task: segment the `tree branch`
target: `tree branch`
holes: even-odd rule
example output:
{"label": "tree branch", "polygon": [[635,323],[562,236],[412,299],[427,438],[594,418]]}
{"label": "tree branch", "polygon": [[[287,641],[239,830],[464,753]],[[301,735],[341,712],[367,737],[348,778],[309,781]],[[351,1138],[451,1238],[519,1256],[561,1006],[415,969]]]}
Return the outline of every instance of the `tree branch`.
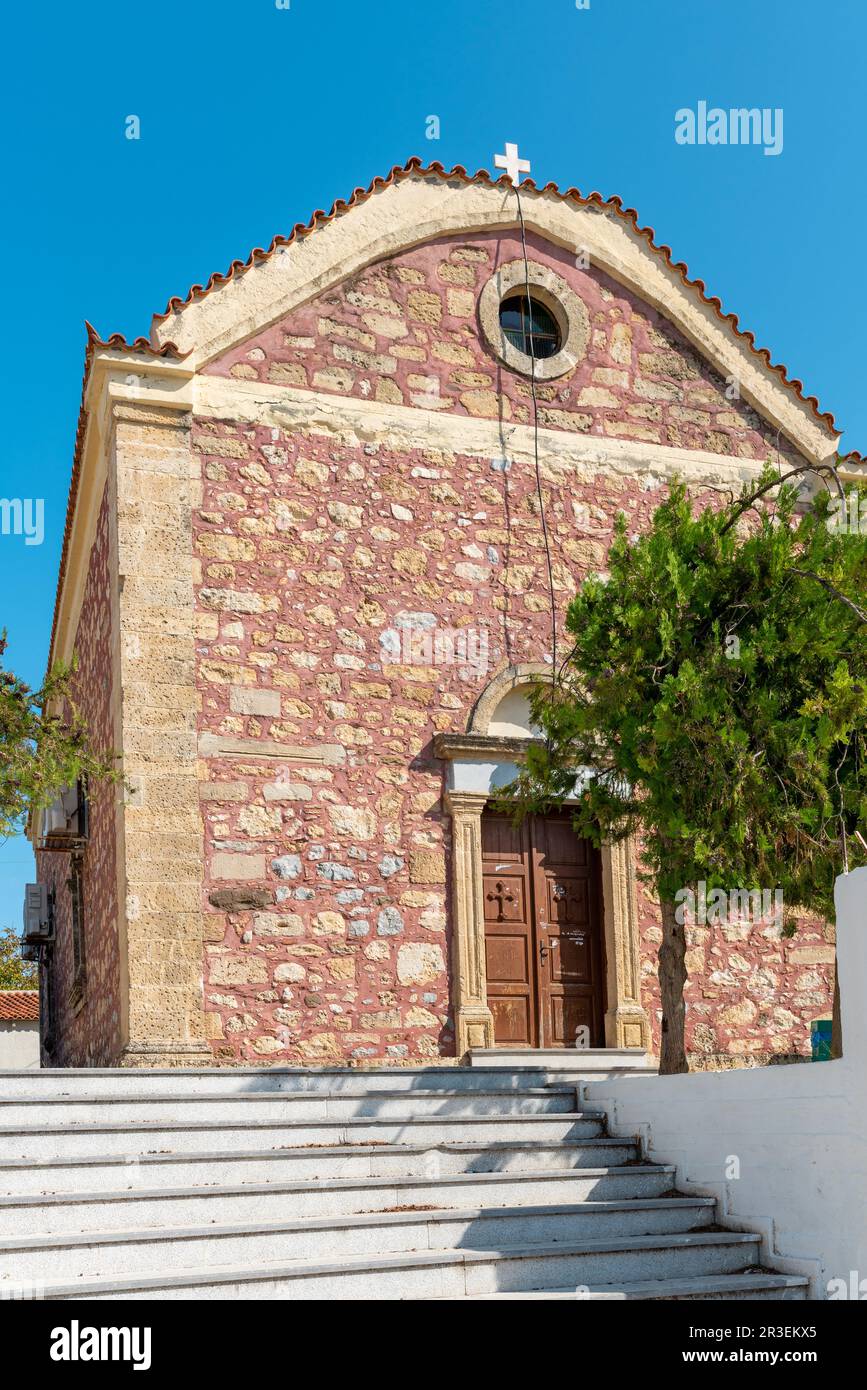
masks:
{"label": "tree branch", "polygon": [[852,610],[862,622],[867,623],[867,613],[840,591],[826,579],[812,572],[793,567],[789,573],[812,579],[819,584]]}
{"label": "tree branch", "polygon": [[757,500],[771,490],[782,485],[790,478],[808,472],[814,472],[821,476],[827,472],[831,473],[841,499],[845,502],[845,492],[835,465],[828,463],[802,465],[792,469],[785,474],[777,476],[764,484],[748,497],[743,498],[735,511],[719,532],[720,536],[724,535]]}

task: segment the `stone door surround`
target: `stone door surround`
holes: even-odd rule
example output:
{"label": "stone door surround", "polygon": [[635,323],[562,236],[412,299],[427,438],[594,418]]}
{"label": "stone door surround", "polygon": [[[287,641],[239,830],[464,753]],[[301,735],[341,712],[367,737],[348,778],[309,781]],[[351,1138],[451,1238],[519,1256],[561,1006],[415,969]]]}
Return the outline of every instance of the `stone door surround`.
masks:
{"label": "stone door surround", "polygon": [[[434,754],[447,764],[444,806],[452,821],[453,998],[457,1054],[460,1060],[472,1049],[494,1048],[493,1020],[487,1001],[482,873],[481,817],[492,796],[514,779],[532,737],[516,738],[486,732],[501,701],[516,688],[531,688],[548,669],[540,665],[511,666],[494,679],[476,704],[467,734],[439,734],[434,741]],[[606,993],[605,1043],[610,1048],[650,1048],[650,1025],[641,1000],[634,847],[630,839],[601,846]]]}

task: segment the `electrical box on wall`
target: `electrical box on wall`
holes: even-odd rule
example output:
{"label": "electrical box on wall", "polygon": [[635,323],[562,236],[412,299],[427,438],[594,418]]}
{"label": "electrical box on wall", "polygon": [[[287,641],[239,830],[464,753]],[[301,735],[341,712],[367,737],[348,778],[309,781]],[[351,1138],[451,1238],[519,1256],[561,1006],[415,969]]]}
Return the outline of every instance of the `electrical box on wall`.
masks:
{"label": "electrical box on wall", "polygon": [[54,926],[51,899],[45,884],[26,884],[24,901],[22,942],[25,946],[38,945],[54,939]]}
{"label": "electrical box on wall", "polygon": [[86,791],[83,783],[80,779],[76,784],[63,790],[58,798],[42,810],[38,838],[38,848],[46,850],[67,850],[82,846],[88,838],[88,808]]}

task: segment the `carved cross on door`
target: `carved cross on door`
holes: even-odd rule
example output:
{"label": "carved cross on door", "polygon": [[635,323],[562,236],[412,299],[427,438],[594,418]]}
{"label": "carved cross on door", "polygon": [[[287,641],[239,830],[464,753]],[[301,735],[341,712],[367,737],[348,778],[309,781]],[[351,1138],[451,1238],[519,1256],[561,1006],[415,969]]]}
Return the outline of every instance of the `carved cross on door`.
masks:
{"label": "carved cross on door", "polygon": [[495,891],[488,892],[487,897],[488,901],[496,902],[498,907],[498,916],[497,920],[505,920],[505,903],[514,903],[516,900],[512,892],[506,889],[505,885],[502,881],[498,880],[495,885]]}
{"label": "carved cross on door", "polygon": [[584,901],[580,886],[570,883],[566,885],[554,883],[551,889],[551,894],[553,902],[562,902],[567,913],[575,904]]}

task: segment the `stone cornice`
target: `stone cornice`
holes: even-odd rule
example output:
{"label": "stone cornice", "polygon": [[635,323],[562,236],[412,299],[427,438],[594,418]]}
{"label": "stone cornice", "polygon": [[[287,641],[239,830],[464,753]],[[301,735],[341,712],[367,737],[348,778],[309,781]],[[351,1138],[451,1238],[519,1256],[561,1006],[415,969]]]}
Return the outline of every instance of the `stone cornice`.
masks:
{"label": "stone cornice", "polygon": [[540,741],[517,738],[470,734],[441,733],[434,736],[433,749],[435,757],[448,761],[459,759],[469,759],[503,761],[512,761],[525,759],[529,746]]}
{"label": "stone cornice", "polygon": [[446,789],[443,799],[445,809],[449,815],[458,815],[465,814],[478,816],[484,808],[490,798],[484,793],[461,791]]}
{"label": "stone cornice", "polygon": [[85,405],[89,415],[104,413],[116,403],[122,401],[133,406],[147,404],[174,411],[189,412],[192,407],[192,381],[195,373],[192,367],[182,362],[140,354],[118,353],[105,350],[95,353],[90,370]]}
{"label": "stone cornice", "polygon": [[[391,450],[424,448],[489,458],[507,456],[511,461],[533,463],[535,440],[532,426],[402,405],[395,405],[281,385],[199,375],[192,386],[194,415],[332,436],[340,443],[350,447],[375,442],[387,443]],[[540,427],[538,434],[543,479],[553,482],[584,468],[589,481],[602,467],[622,476],[653,475],[662,479],[679,475],[689,484],[727,489],[757,478],[765,464],[759,461],[659,444]]]}

